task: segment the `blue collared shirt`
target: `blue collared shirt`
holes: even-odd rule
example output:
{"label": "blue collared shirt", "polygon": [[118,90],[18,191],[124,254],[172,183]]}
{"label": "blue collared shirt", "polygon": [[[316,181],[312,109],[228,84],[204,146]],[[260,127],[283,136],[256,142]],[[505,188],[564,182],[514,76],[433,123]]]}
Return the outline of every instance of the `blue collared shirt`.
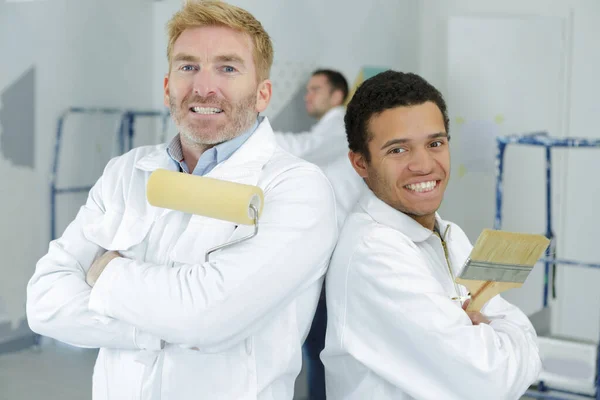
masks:
{"label": "blue collared shirt", "polygon": [[[254,132],[260,123],[258,118],[251,128],[235,138],[217,145],[203,152],[199,159],[197,164],[192,173],[194,175],[203,176],[207,174],[218,164],[228,159],[235,151],[239,149]],[[181,144],[180,134],[177,134],[172,140],[167,148],[167,152],[169,156],[180,168],[182,172],[190,173],[187,165],[184,160]]]}

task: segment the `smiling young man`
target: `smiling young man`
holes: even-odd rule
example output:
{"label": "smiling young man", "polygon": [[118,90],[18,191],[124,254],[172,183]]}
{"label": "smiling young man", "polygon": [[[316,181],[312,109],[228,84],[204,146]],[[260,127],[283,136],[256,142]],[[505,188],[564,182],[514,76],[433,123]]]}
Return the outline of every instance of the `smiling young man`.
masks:
{"label": "smiling young man", "polygon": [[480,312],[465,313],[467,290],[453,282],[473,247],[464,233],[457,225],[440,218],[437,213],[450,177],[450,159],[447,110],[441,93],[418,75],[387,71],[365,81],[358,89],[348,107],[345,122],[352,165],[368,186],[344,225],[326,279],[328,318],[326,345],[321,357],[326,369],[327,398],[332,400],[371,399],[517,399],[537,377],[541,366],[535,332],[528,319],[519,309],[496,295]]}
{"label": "smiling young man", "polygon": [[[37,332],[80,347],[100,348],[93,375],[93,398],[98,400],[117,399],[193,399],[254,400],[293,399],[295,380],[302,367],[301,346],[307,335],[320,294],[323,277],[338,235],[334,195],[331,186],[319,167],[290,155],[278,146],[267,118],[261,117],[272,95],[269,74],[273,58],[272,42],[259,21],[246,11],[220,1],[189,1],[169,20],[168,73],[164,80],[164,97],[180,133],[168,144],[140,147],[110,161],[78,214],[59,239],[51,243],[47,254],[39,262],[28,286],[27,311],[29,325]],[[146,186],[151,173],[159,168],[261,187],[265,195],[259,233],[252,239],[214,253],[209,263],[203,260],[207,249],[250,234],[253,228],[211,218],[151,206],[146,199]]]}

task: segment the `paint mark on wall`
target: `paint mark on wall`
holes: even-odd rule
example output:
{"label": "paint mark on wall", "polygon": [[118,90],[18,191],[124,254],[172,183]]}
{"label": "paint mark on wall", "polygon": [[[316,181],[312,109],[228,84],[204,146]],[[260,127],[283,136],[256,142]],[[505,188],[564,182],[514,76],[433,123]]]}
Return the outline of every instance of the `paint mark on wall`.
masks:
{"label": "paint mark on wall", "polygon": [[35,68],[31,67],[16,80],[0,93],[0,154],[14,165],[34,168],[35,146]]}

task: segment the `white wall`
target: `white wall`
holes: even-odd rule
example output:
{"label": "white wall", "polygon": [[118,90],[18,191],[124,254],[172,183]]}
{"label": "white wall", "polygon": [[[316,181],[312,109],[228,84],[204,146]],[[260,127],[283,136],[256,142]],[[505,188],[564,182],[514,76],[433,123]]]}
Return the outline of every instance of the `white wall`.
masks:
{"label": "white wall", "polygon": [[[420,10],[419,71],[448,97],[456,98],[456,93],[449,93],[453,77],[448,76],[447,33],[449,16],[475,15],[492,17],[531,16],[556,17],[564,22],[563,82],[557,85],[559,115],[548,115],[548,120],[541,124],[538,129],[551,129],[552,136],[562,136],[600,138],[600,132],[596,128],[596,116],[600,114],[600,104],[597,100],[600,84],[596,74],[600,69],[600,48],[597,44],[600,37],[600,28],[596,23],[600,15],[600,3],[592,0],[567,0],[559,2],[510,0],[502,2],[485,2],[473,0],[422,0]],[[600,167],[600,150],[574,150],[556,151],[555,169],[554,218],[558,257],[600,263],[600,252],[596,251],[598,235],[596,227],[600,222],[600,215],[595,208],[600,191],[600,185],[594,174]],[[553,331],[557,334],[595,340],[600,336],[600,270],[589,270],[564,266],[559,268],[557,289],[558,298],[553,307]],[[543,179],[543,166],[539,150],[508,150],[521,157],[511,157],[507,170],[504,214],[507,219],[506,229],[528,229],[535,233],[544,233],[543,214],[544,198],[539,179]],[[454,168],[452,185],[460,187],[470,180],[469,190],[449,191],[447,201],[443,208],[444,215],[469,228],[467,232],[473,241],[481,229],[492,225],[494,205],[490,206],[486,214],[475,220],[468,218],[472,210],[479,210],[481,201],[494,201],[493,184],[473,175],[458,178],[459,172]],[[477,92],[467,94],[481,102],[483,108],[494,103],[494,92]],[[504,133],[521,133],[532,129],[517,118]],[[535,199],[539,215],[533,218],[521,203],[529,204],[529,199]],[[523,175],[530,176],[534,184],[530,187],[514,186]],[[538,301],[541,294],[541,287],[538,292],[516,297],[530,301]],[[449,104],[451,116],[453,107],[460,108],[461,104]],[[540,62],[539,71],[546,71],[547,67]],[[461,159],[454,159],[453,167],[460,165]],[[455,120],[451,130],[460,131]],[[540,41],[540,47],[553,45]],[[523,96],[536,96],[540,93],[527,93]],[[514,65],[519,65],[519,59],[513,59]],[[519,96],[513,100],[518,103]]]}
{"label": "white wall", "polygon": [[[46,252],[49,240],[49,178],[54,142],[56,122],[60,112],[70,106],[150,107],[152,103],[152,44],[152,3],[145,0],[106,0],[100,1],[60,0],[10,3],[0,0],[0,95],[27,70],[35,66],[36,81],[34,105],[35,131],[35,148],[23,150],[35,152],[33,168],[16,165],[0,153],[0,174],[2,181],[0,192],[0,252],[3,260],[0,264],[0,298],[4,305],[4,315],[0,315],[0,320],[9,319],[15,324],[25,316],[25,286],[33,272],[36,261]],[[75,116],[65,129],[65,141],[62,185],[93,184],[113,149],[110,135],[115,123],[100,119],[84,120]],[[86,196],[73,196],[64,200],[59,223],[60,232]],[[0,125],[0,134],[9,135]]]}

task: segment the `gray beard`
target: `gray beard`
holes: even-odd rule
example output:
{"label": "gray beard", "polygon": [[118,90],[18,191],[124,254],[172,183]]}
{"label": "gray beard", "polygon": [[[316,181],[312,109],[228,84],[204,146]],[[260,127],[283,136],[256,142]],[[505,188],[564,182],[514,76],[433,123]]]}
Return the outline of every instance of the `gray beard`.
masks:
{"label": "gray beard", "polygon": [[[180,114],[184,114],[189,109],[184,106],[192,101],[185,101],[181,109],[177,110],[177,99],[170,95],[170,108],[172,116],[179,133],[189,142],[200,146],[215,145],[233,139],[249,129],[252,125],[256,117],[255,113],[248,110],[255,110],[256,102],[256,96],[252,93],[229,108],[228,114],[234,118],[224,125],[218,135],[208,138],[201,137],[185,127],[181,122],[184,117]],[[212,103],[200,97],[195,97],[192,99],[199,103]],[[214,104],[225,111],[226,109],[225,104],[222,101]]]}

